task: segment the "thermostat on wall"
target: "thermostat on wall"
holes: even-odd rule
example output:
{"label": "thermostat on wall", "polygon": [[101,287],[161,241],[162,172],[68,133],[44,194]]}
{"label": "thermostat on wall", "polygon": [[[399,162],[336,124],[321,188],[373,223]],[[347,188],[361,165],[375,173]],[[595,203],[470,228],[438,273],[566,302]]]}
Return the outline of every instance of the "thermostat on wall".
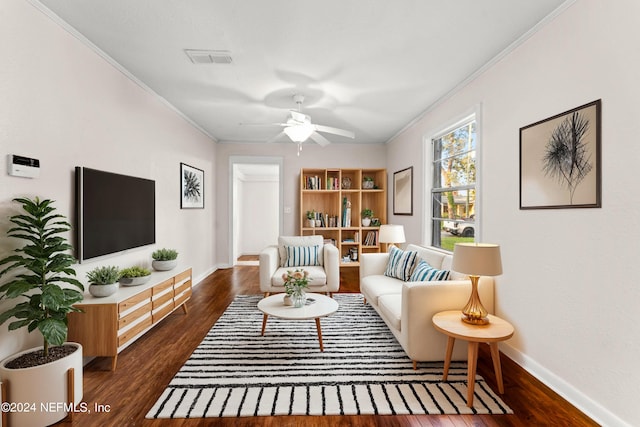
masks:
{"label": "thermostat on wall", "polygon": [[40,163],[38,159],[31,158],[10,154],[7,157],[7,170],[9,175],[14,176],[32,178],[38,178],[40,171]]}

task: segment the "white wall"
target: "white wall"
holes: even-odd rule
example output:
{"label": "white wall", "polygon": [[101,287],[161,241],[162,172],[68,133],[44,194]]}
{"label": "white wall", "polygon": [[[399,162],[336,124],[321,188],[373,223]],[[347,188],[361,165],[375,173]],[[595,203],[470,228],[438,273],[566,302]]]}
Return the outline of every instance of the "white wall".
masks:
{"label": "white wall", "polygon": [[242,200],[241,218],[239,255],[252,255],[259,254],[266,246],[276,244],[278,235],[279,221],[279,183],[277,179],[268,181],[247,179],[243,181],[241,193]]}
{"label": "white wall", "polygon": [[[636,402],[640,373],[636,366],[640,352],[640,324],[637,319],[640,291],[631,268],[638,263],[640,230],[640,198],[636,196],[637,165],[640,154],[636,128],[640,111],[637,71],[640,67],[639,30],[640,3],[635,0],[604,2],[596,0],[578,0],[558,17],[475,80],[429,112],[413,126],[389,144],[389,170],[414,165],[417,180],[424,179],[425,169],[415,153],[425,154],[422,139],[474,107],[481,104],[482,122],[481,180],[483,240],[502,244],[504,274],[497,278],[497,314],[514,323],[516,334],[503,349],[508,354],[604,425],[640,425]],[[602,99],[602,209],[519,210],[519,128],[597,99]],[[428,214],[418,202],[416,215],[406,220],[408,235],[422,235],[421,217]]]}
{"label": "white wall", "polygon": [[[155,97],[138,86],[78,40],[24,0],[1,0],[0,8],[0,55],[2,62],[0,69],[0,163],[0,235],[4,237],[9,226],[8,217],[18,212],[19,205],[10,201],[17,196],[37,196],[54,199],[59,212],[71,218],[74,198],[73,175],[74,165],[84,166],[156,180],[156,245],[136,250],[98,262],[90,262],[77,267],[78,278],[84,281],[86,271],[98,265],[111,264],[123,267],[135,264],[150,265],[150,253],[157,247],[173,247],[179,251],[181,260],[194,268],[194,282],[214,270],[216,256],[214,227],[216,207],[214,179],[216,158],[214,143]],[[179,167],[180,161],[205,170],[205,210],[181,210],[179,196]],[[38,332],[27,335],[24,330],[9,333],[5,324],[0,327],[0,359],[22,349],[42,344]],[[41,162],[41,176],[37,180],[7,176],[5,158],[8,153],[38,158]],[[0,237],[0,259],[6,256],[20,243]],[[2,301],[0,311],[13,303]]]}

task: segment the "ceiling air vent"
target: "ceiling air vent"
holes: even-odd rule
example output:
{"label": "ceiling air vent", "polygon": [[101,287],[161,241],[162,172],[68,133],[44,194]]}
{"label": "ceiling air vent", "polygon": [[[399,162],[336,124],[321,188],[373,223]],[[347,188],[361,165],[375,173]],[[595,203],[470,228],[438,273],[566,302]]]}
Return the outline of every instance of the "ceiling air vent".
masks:
{"label": "ceiling air vent", "polygon": [[231,52],[224,50],[205,50],[189,49],[185,49],[185,53],[194,64],[230,64],[232,61]]}

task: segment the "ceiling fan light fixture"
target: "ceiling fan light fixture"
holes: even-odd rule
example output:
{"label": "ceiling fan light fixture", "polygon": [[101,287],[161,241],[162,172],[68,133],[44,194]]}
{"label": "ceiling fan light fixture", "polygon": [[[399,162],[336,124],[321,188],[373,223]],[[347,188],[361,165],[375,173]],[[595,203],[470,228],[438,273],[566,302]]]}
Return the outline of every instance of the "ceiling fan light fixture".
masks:
{"label": "ceiling fan light fixture", "polygon": [[294,142],[303,142],[307,140],[311,135],[314,131],[313,126],[309,123],[304,123],[298,125],[288,126],[283,129],[284,133]]}

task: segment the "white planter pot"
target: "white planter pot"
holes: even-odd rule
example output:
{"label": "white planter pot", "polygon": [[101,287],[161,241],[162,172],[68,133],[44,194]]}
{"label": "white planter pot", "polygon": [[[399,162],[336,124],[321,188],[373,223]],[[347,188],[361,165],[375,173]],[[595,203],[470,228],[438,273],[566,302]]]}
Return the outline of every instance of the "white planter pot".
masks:
{"label": "white planter pot", "polygon": [[89,284],[89,293],[95,297],[106,297],[111,295],[115,293],[118,289],[118,282],[113,284],[104,285],[94,284]]}
{"label": "white planter pot", "polygon": [[362,224],[365,228],[366,227],[370,226],[371,222],[371,219],[367,217],[366,217],[362,219]]}
{"label": "white planter pot", "polygon": [[162,261],[154,260],[152,262],[152,268],[158,271],[167,271],[172,269],[176,267],[177,265],[177,259],[175,260]]}
{"label": "white planter pot", "polygon": [[8,412],[8,426],[15,427],[22,427],[45,426],[53,424],[67,417],[69,407],[65,408],[67,400],[67,372],[70,368],[74,368],[74,402],[77,411],[82,409],[81,403],[83,396],[83,367],[82,346],[77,343],[64,343],[76,346],[78,350],[66,357],[44,365],[21,369],[8,369],[4,367],[7,363],[23,354],[38,350],[43,347],[37,347],[15,354],[0,362],[0,378],[8,385],[9,403],[29,404],[29,411]]}
{"label": "white planter pot", "polygon": [[123,286],[136,286],[141,285],[149,281],[152,275],[148,275],[146,276],[127,278],[122,277],[119,281]]}

